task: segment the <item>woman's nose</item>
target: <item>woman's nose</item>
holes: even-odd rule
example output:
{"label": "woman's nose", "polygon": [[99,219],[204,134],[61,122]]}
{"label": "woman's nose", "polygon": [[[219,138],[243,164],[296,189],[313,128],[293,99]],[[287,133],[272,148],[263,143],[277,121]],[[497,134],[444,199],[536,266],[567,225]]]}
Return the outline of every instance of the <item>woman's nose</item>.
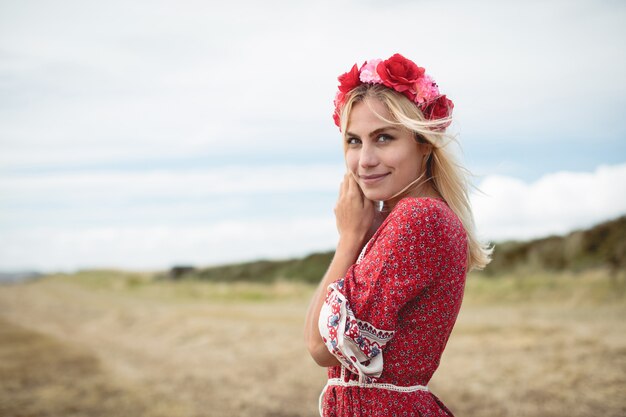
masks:
{"label": "woman's nose", "polygon": [[370,146],[365,145],[367,146],[363,146],[361,150],[359,163],[363,168],[372,167],[378,165],[379,159],[375,148]]}

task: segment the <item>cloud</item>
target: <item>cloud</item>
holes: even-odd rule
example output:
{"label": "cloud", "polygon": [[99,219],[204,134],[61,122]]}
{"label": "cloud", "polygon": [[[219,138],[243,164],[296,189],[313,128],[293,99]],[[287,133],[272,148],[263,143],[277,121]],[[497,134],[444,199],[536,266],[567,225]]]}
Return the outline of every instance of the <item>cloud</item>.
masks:
{"label": "cloud", "polygon": [[[613,130],[609,149],[624,130],[620,110],[624,105],[626,60],[619,39],[624,38],[623,20],[626,10],[622,4],[585,1],[540,3],[444,2],[401,2],[397,4],[316,2],[224,3],[219,8],[200,2],[133,2],[133,6],[117,0],[103,3],[26,1],[3,5],[0,24],[0,165],[9,168],[43,163],[41,153],[53,153],[50,164],[60,166],[79,157],[86,162],[159,155],[188,154],[211,149],[265,153],[286,145],[299,152],[311,145],[300,137],[304,130],[312,137],[323,138],[335,133],[330,116],[337,75],[349,68],[354,62],[399,51],[424,65],[456,103],[455,110],[464,133],[473,143],[483,143],[496,137],[522,143],[543,141],[546,135],[563,142]],[[353,21],[364,27],[378,27],[388,21],[398,21],[393,31],[379,30],[361,31],[355,39]],[[447,28],[440,27],[444,15]]]}
{"label": "cloud", "polygon": [[[264,258],[285,258],[333,248],[337,237],[332,210],[343,168],[339,166],[314,165],[279,167],[230,167],[222,169],[185,172],[117,172],[88,173],[83,176],[61,175],[0,180],[0,226],[5,244],[0,255],[0,269],[26,268],[59,269],[105,266],[145,269],[162,268],[181,262],[203,265]],[[490,240],[524,239],[568,232],[575,228],[585,227],[626,213],[626,164],[600,167],[593,172],[559,172],[546,175],[531,184],[511,177],[489,176],[478,185],[484,194],[473,193],[472,200],[479,235]]]}
{"label": "cloud", "polygon": [[484,194],[473,193],[472,200],[477,226],[479,233],[490,240],[525,239],[565,233],[577,228],[585,228],[599,222],[626,214],[626,164],[608,166],[600,166],[593,172],[558,172],[545,175],[535,182],[527,183],[511,177],[497,176],[488,177],[480,183],[479,188]]}
{"label": "cloud", "polygon": [[134,171],[104,171],[68,172],[5,176],[0,179],[0,200],[5,199],[15,202],[38,199],[42,202],[60,200],[72,203],[97,199],[102,202],[129,201],[134,199],[157,198],[164,199],[207,198],[218,195],[259,195],[275,193],[336,191],[345,169],[342,165],[320,164],[301,165],[219,166],[207,169]]}
{"label": "cloud", "polygon": [[246,260],[262,257],[281,257],[302,255],[310,251],[326,250],[332,247],[336,235],[332,210],[344,168],[340,165],[317,164],[313,165],[265,166],[225,166],[208,169],[185,170],[73,172],[47,173],[7,176],[0,178],[0,233],[5,244],[0,252],[0,269],[40,268],[45,270],[103,266],[138,268],[166,267],[177,262],[204,264]]}
{"label": "cloud", "polygon": [[209,225],[174,227],[167,226],[62,228],[44,227],[3,233],[4,246],[0,258],[0,268],[9,270],[30,269],[34,268],[46,271],[64,270],[68,271],[80,268],[111,267],[149,270],[164,269],[176,264],[191,264],[201,266],[259,259],[283,259],[289,257],[302,256],[311,252],[331,249],[336,239],[333,217],[297,218],[290,219],[274,219],[270,221],[227,221]]}

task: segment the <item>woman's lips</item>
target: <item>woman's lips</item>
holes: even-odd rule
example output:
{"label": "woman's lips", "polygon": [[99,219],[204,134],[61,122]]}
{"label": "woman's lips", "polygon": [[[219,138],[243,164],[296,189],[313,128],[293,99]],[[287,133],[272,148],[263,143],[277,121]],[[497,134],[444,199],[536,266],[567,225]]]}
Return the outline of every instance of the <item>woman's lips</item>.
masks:
{"label": "woman's lips", "polygon": [[363,183],[369,185],[374,184],[380,181],[386,177],[390,173],[385,173],[383,174],[377,174],[363,175],[359,175],[359,177]]}

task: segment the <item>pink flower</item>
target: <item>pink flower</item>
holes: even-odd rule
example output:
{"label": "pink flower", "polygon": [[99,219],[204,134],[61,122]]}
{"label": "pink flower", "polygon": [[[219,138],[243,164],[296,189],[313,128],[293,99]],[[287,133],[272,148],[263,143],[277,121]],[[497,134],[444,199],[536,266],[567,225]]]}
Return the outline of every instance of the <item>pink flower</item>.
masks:
{"label": "pink flower", "polygon": [[382,80],[376,70],[379,63],[382,62],[382,59],[373,59],[366,62],[361,68],[360,76],[360,80],[364,83],[368,83],[381,84]]}
{"label": "pink flower", "polygon": [[345,94],[341,91],[337,91],[335,98],[333,102],[334,106],[333,119],[335,123],[339,128],[340,126],[340,110],[343,106],[345,98]]}
{"label": "pink flower", "polygon": [[440,95],[439,90],[437,85],[432,78],[428,75],[424,74],[423,76],[416,81],[416,94],[414,102],[421,103],[428,102],[436,98]]}
{"label": "pink flower", "polygon": [[339,111],[336,107],[335,110],[333,113],[333,120],[336,126],[339,127],[341,126],[341,122],[339,114]]}

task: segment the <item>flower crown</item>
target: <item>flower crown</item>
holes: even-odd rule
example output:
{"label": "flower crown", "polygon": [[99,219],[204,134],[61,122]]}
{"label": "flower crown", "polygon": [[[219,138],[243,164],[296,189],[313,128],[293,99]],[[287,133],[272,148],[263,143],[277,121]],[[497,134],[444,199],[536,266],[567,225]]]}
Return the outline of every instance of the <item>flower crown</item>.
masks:
{"label": "flower crown", "polygon": [[[355,64],[351,70],[339,76],[339,89],[334,100],[335,110],[333,116],[335,124],[340,128],[340,114],[345,102],[347,94],[355,88],[362,84],[381,84],[404,95],[420,109],[427,120],[435,120],[449,118],[454,106],[453,102],[439,92],[438,86],[430,76],[425,73],[425,69],[418,66],[413,62],[399,54],[395,54],[387,60],[373,59],[365,62],[360,68]],[[450,121],[446,121],[432,130],[442,130],[449,126]]]}

